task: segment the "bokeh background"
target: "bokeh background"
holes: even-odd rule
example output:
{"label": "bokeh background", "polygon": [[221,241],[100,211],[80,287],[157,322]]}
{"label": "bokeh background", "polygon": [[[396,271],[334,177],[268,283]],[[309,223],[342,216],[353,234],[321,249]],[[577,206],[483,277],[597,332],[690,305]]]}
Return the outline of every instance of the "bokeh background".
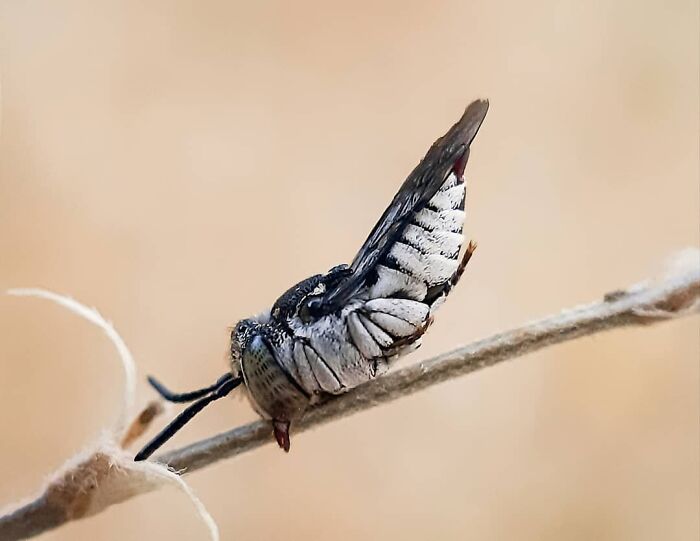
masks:
{"label": "bokeh background", "polygon": [[[440,313],[421,350],[403,362],[413,362],[658,273],[664,259],[678,249],[699,244],[699,8],[696,0],[619,1],[439,2],[120,2],[3,0],[0,4],[2,131],[0,138],[0,287],[40,286],[71,295],[98,308],[115,323],[139,361],[140,374],[155,373],[176,390],[207,385],[225,370],[228,327],[269,304],[298,279],[350,259],[406,175],[473,98],[489,97],[492,108],[472,150],[466,231],[480,246],[464,280]],[[288,457],[271,446],[212,467],[187,478],[220,525],[224,539],[353,539],[690,540],[700,536],[699,332],[697,317],[649,328],[615,331],[543,351],[298,436]],[[31,495],[48,473],[90,442],[115,418],[123,382],[114,351],[97,329],[45,301],[0,298],[0,505]],[[46,540],[201,539],[204,531],[181,494],[162,489],[46,535]],[[245,401],[232,399],[208,409],[170,444],[184,444],[256,418]],[[139,404],[154,396],[141,382]]]}

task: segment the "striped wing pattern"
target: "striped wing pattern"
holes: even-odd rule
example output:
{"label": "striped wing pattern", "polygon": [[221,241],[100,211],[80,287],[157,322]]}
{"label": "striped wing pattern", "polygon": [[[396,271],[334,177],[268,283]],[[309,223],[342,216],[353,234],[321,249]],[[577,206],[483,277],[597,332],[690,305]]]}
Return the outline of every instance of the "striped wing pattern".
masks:
{"label": "striped wing pattern", "polygon": [[[285,337],[277,345],[278,360],[299,387],[312,396],[324,393],[338,394],[370,380],[386,370],[392,361],[418,347],[422,336],[432,321],[432,316],[461,275],[473,249],[471,244],[460,263],[459,256],[463,241],[465,194],[464,170],[469,156],[470,146],[488,110],[488,102],[478,100],[469,105],[461,119],[431,146],[424,158],[409,175],[357,254],[344,276],[337,281],[316,276],[297,286],[277,303],[272,315],[278,314]],[[301,300],[298,292],[312,289],[309,294]]]}
{"label": "striped wing pattern", "polygon": [[327,315],[310,324],[305,324],[293,315],[287,322],[293,333],[290,355],[283,355],[287,369],[301,387],[310,394],[321,392],[338,394],[369,380],[384,372],[393,360],[419,346],[422,335],[430,324],[432,315],[448,293],[458,272],[464,219],[465,185],[462,177],[452,172],[426,205],[412,214],[407,224],[375,267],[376,274],[339,312]]}

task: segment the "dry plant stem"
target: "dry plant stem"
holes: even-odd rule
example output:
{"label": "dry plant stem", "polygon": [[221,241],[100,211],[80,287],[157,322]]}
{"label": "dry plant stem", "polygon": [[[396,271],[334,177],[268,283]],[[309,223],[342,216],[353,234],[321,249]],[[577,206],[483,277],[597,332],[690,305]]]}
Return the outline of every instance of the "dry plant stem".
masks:
{"label": "dry plant stem", "polygon": [[[646,325],[696,312],[700,304],[700,270],[694,265],[683,273],[670,276],[655,284],[637,286],[627,291],[617,291],[607,295],[601,301],[567,310],[555,315],[491,337],[386,375],[341,396],[330,399],[312,409],[296,427],[297,433],[312,427],[413,393],[438,383],[562,342],[614,328],[636,325]],[[272,432],[268,421],[258,421],[159,456],[156,460],[166,463],[177,470],[190,472],[273,441]],[[0,518],[0,540],[19,539],[40,533],[56,527],[72,519],[68,513],[43,493],[34,501]],[[142,491],[150,490],[149,486],[144,486]]]}
{"label": "dry plant stem", "polygon": [[163,403],[155,400],[149,403],[132,422],[127,428],[120,442],[120,446],[125,449],[129,447],[136,440],[149,428],[155,418],[162,414],[164,410]]}
{"label": "dry plant stem", "polygon": [[0,518],[0,540],[5,541],[24,539],[38,535],[62,525],[67,521],[65,509],[49,500],[48,495],[44,494],[35,500]]}
{"label": "dry plant stem", "polygon": [[[620,291],[605,297],[610,299],[571,309],[521,327],[495,335],[386,375],[343,395],[332,398],[313,408],[295,428],[296,434],[317,425],[411,394],[438,383],[562,342],[609,329],[626,326],[650,324],[696,311],[700,300],[700,271],[692,272],[665,282],[629,293]],[[222,459],[238,455],[273,440],[269,422],[257,421],[159,456],[155,458],[177,470],[193,471]]]}

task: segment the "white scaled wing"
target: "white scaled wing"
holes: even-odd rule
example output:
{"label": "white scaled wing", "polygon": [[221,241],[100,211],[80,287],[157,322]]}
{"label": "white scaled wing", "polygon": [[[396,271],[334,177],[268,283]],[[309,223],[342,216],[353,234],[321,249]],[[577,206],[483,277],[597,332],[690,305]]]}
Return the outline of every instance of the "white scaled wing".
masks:
{"label": "white scaled wing", "polygon": [[464,169],[469,155],[469,146],[484,118],[489,105],[484,100],[471,103],[461,120],[433,145],[426,156],[407,179],[351,264],[337,280],[329,275],[309,279],[306,289],[297,286],[293,304],[289,298],[277,302],[284,310],[273,311],[290,332],[289,355],[283,355],[282,362],[296,382],[308,393],[340,393],[367,381],[384,371],[392,360],[418,347],[421,337],[431,322],[433,314],[459,278],[473,249],[471,244],[460,261],[463,238],[465,195]]}

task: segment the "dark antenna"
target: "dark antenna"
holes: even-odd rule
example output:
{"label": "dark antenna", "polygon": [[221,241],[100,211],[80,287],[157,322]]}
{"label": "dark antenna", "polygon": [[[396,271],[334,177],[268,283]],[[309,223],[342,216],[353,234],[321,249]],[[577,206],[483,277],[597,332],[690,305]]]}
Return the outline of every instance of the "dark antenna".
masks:
{"label": "dark antenna", "polygon": [[149,457],[207,405],[214,401],[224,397],[243,382],[243,377],[235,377],[230,373],[223,376],[212,386],[187,393],[174,394],[152,377],[147,378],[150,384],[167,400],[174,402],[187,402],[197,400],[188,407],[172,421],[135,456],[134,461],[142,461]]}
{"label": "dark antenna", "polygon": [[190,402],[195,400],[215,391],[220,386],[227,381],[233,379],[233,375],[230,373],[226,373],[218,379],[216,383],[208,387],[184,393],[174,393],[168,389],[153,376],[148,376],[147,380],[150,385],[159,393],[161,397],[170,402],[179,403]]}

